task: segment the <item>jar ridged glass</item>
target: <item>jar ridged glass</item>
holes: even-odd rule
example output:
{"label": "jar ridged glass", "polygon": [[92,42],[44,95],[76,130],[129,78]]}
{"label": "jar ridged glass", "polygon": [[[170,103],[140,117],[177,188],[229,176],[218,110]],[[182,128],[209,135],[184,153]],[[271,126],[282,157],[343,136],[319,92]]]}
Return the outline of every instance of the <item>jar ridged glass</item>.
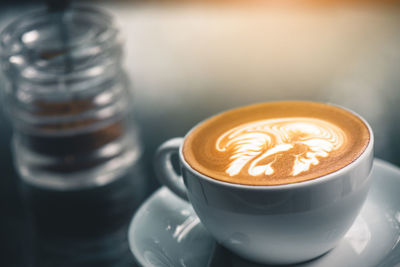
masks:
{"label": "jar ridged glass", "polygon": [[131,117],[132,111],[132,99],[129,83],[121,64],[122,54],[122,44],[119,32],[110,16],[96,9],[80,7],[67,9],[64,13],[41,11],[35,12],[10,24],[0,35],[1,63],[6,82],[3,92],[4,105],[11,119],[14,128],[13,145],[15,164],[20,175],[24,181],[43,187],[64,190],[97,186],[106,184],[124,175],[139,160],[142,150],[137,133],[137,129]]}

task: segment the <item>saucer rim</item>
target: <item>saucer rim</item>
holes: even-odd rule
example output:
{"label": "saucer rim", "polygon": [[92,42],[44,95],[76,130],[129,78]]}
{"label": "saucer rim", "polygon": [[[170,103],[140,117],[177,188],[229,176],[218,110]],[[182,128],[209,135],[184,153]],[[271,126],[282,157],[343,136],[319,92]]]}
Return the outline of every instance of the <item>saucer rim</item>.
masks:
{"label": "saucer rim", "polygon": [[[146,211],[146,207],[148,207],[154,198],[158,197],[158,196],[163,189],[170,190],[166,186],[162,186],[154,191],[143,203],[138,209],[133,216],[129,226],[128,235],[128,241],[130,250],[137,264],[144,267],[146,266],[146,263],[142,261],[141,257],[134,256],[137,255],[139,250],[133,242],[134,238],[129,238],[134,235],[132,232],[140,217]],[[373,168],[380,166],[384,170],[391,172],[396,173],[396,179],[400,180],[400,167],[394,164],[378,158],[373,158]],[[172,191],[171,194],[175,195],[178,201],[181,201],[190,205],[190,203],[176,196]],[[375,177],[370,177],[373,179]],[[400,248],[400,243],[398,245]]]}

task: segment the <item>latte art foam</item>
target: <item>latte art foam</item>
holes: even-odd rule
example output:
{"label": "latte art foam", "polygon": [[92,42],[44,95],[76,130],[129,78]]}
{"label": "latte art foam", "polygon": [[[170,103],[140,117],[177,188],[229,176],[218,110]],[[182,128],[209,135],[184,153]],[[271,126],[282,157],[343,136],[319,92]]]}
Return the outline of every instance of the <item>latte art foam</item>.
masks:
{"label": "latte art foam", "polygon": [[185,139],[182,150],[185,161],[195,170],[211,178],[232,183],[250,185],[280,185],[300,182],[321,177],[333,172],[337,171],[356,160],[364,151],[370,140],[370,132],[365,123],[353,113],[339,107],[320,103],[299,101],[264,103],[231,110],[212,117],[200,124],[191,131]]}
{"label": "latte art foam", "polygon": [[[217,139],[216,145],[216,149],[221,152],[229,153],[229,158],[231,161],[225,171],[228,175],[233,176],[238,175],[244,167],[248,165],[248,174],[254,176],[263,175],[272,175],[275,171],[271,164],[276,162],[280,153],[295,157],[290,175],[295,176],[310,169],[310,165],[319,165],[319,157],[327,157],[331,151],[336,150],[344,145],[346,138],[345,134],[341,129],[334,125],[325,121],[318,119],[299,117],[292,118],[283,118],[258,121],[244,124],[234,128],[226,132]],[[301,146],[302,150],[292,150],[296,146]]]}

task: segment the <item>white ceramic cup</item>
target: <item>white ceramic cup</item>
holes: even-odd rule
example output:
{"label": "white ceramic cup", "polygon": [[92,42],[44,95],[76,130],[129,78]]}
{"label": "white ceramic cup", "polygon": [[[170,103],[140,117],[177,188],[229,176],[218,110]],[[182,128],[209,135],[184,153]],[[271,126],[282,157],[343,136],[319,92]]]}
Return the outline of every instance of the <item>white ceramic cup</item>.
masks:
{"label": "white ceramic cup", "polygon": [[[273,264],[291,264],[309,260],[327,252],[337,244],[350,227],[358,214],[367,194],[369,187],[373,156],[373,133],[368,123],[356,114],[367,125],[370,135],[370,141],[365,150],[356,160],[339,170],[316,179],[296,183],[273,186],[255,186],[234,184],[217,180],[202,174],[192,168],[185,159],[182,150],[184,138],[174,138],[162,144],[156,152],[155,161],[155,170],[160,181],[176,194],[191,203],[196,213],[205,227],[219,243],[240,256],[255,262]],[[179,154],[179,159],[182,176],[174,170],[171,160],[172,154]]]}

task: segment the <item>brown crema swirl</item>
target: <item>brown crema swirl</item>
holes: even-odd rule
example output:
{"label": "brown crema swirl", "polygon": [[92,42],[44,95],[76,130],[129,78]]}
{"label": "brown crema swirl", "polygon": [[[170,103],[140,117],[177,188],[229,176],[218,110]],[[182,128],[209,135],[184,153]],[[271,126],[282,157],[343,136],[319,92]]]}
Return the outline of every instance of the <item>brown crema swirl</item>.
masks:
{"label": "brown crema swirl", "polygon": [[186,161],[196,170],[214,179],[232,183],[250,185],[277,185],[295,183],[320,177],[343,168],[359,157],[368,145],[370,138],[369,130],[363,121],[352,113],[339,107],[320,103],[300,101],[289,101],[285,102],[274,102],[254,105],[231,110],[215,116],[205,121],[192,130],[184,141],[183,154]]}

